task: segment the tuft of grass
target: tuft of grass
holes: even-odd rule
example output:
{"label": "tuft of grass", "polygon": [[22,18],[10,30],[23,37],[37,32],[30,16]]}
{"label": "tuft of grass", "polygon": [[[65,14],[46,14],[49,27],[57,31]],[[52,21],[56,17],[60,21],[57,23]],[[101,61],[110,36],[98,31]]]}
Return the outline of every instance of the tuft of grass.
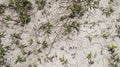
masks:
{"label": "tuft of grass", "polygon": [[70,5],[68,8],[73,12],[71,13],[70,13],[69,17],[72,18],[73,18],[79,14],[81,10],[82,9],[80,5],[77,4],[79,3],[74,2],[71,4]]}
{"label": "tuft of grass", "polygon": [[68,10],[69,9],[72,11],[69,16],[71,18],[73,18],[77,16],[82,17],[86,11],[88,11],[90,9],[97,9],[99,6],[99,0],[94,1],[96,0],[80,0],[78,1],[74,1],[68,6]]}
{"label": "tuft of grass", "polygon": [[67,59],[64,58],[64,56],[61,58],[59,58],[60,61],[63,65],[68,63]]}
{"label": "tuft of grass", "polygon": [[16,45],[19,45],[20,43],[19,39],[18,41],[17,39],[15,42]]}
{"label": "tuft of grass", "polygon": [[11,16],[10,15],[6,15],[4,19],[8,21],[11,20]]}
{"label": "tuft of grass", "polygon": [[54,25],[50,24],[50,22],[48,22],[44,24],[39,28],[42,29],[46,34],[50,34],[51,33],[51,29],[53,26]]}
{"label": "tuft of grass", "polygon": [[80,23],[75,21],[73,21],[72,24],[67,24],[66,22],[63,26],[65,30],[65,35],[70,33],[74,30],[76,30],[78,33],[80,28]]}
{"label": "tuft of grass", "polygon": [[46,4],[46,0],[36,0],[35,4],[36,3],[38,7],[38,10],[42,10],[45,6]]}
{"label": "tuft of grass", "polygon": [[53,62],[54,56],[49,56],[51,57],[47,57],[48,60],[52,62]]}
{"label": "tuft of grass", "polygon": [[31,19],[30,15],[26,14],[23,14],[22,16],[22,13],[19,17],[20,21],[22,22],[21,25],[22,26],[26,25],[27,24],[31,21]]}
{"label": "tuft of grass", "polygon": [[66,24],[66,22],[63,26],[65,29],[65,34],[67,34],[71,33],[72,29],[71,25],[70,24]]}
{"label": "tuft of grass", "polygon": [[5,12],[4,8],[5,10],[5,6],[2,4],[0,4],[0,15],[1,15]]}
{"label": "tuft of grass", "polygon": [[32,5],[30,1],[26,0],[10,0],[9,3],[9,5],[8,6],[14,9],[16,12],[21,13],[25,12],[32,9]]}
{"label": "tuft of grass", "polygon": [[21,22],[21,26],[25,26],[24,25],[29,23],[31,20],[29,13],[28,15],[29,10],[32,10],[32,3],[30,1],[26,0],[9,0],[9,5],[8,6],[12,9],[18,13],[18,17],[20,22]]}
{"label": "tuft of grass", "polygon": [[90,64],[94,64],[94,62],[92,58],[92,53],[91,52],[87,55],[88,63]]}
{"label": "tuft of grass", "polygon": [[3,60],[5,60],[4,56],[6,51],[5,50],[3,46],[3,44],[1,44],[1,39],[4,35],[4,33],[0,32],[0,65],[2,65],[6,62]]}
{"label": "tuft of grass", "polygon": [[116,48],[118,47],[114,45],[108,47],[108,52],[109,50],[112,55],[114,53]]}
{"label": "tuft of grass", "polygon": [[80,24],[79,22],[73,21],[71,26],[78,32],[79,32]]}
{"label": "tuft of grass", "polygon": [[29,44],[33,44],[33,39],[30,38],[28,41]]}
{"label": "tuft of grass", "polygon": [[24,49],[26,47],[28,47],[24,45],[26,44],[23,44],[18,46],[23,54],[27,54],[26,53]]}
{"label": "tuft of grass", "polygon": [[18,56],[16,62],[16,63],[21,62],[19,63],[26,61],[26,59],[20,56]]}
{"label": "tuft of grass", "polygon": [[28,67],[38,67],[34,64],[29,64]]}
{"label": "tuft of grass", "polygon": [[12,36],[17,39],[21,39],[20,40],[22,39],[19,33],[17,34],[18,33],[14,33]]}
{"label": "tuft of grass", "polygon": [[103,9],[102,10],[103,14],[107,17],[110,17],[111,15],[114,11],[115,10],[111,7]]}
{"label": "tuft of grass", "polygon": [[109,36],[109,34],[104,34],[101,36],[105,39],[107,39]]}
{"label": "tuft of grass", "polygon": [[92,37],[88,36],[87,38],[88,38],[90,42],[92,41]]}
{"label": "tuft of grass", "polygon": [[68,17],[66,16],[61,16],[60,19],[60,21],[62,21],[66,19]]}
{"label": "tuft of grass", "polygon": [[44,49],[48,47],[48,45],[47,41],[44,40],[42,44],[42,48]]}
{"label": "tuft of grass", "polygon": [[1,43],[0,46],[0,64],[4,65],[2,64],[4,64],[4,59],[5,51]]}
{"label": "tuft of grass", "polygon": [[36,59],[41,63],[41,58]]}
{"label": "tuft of grass", "polygon": [[120,65],[120,57],[118,53],[117,54],[116,50],[118,47],[114,45],[112,45],[108,47],[108,51],[110,52],[110,56],[109,60],[110,64],[111,67],[120,67],[119,63]]}

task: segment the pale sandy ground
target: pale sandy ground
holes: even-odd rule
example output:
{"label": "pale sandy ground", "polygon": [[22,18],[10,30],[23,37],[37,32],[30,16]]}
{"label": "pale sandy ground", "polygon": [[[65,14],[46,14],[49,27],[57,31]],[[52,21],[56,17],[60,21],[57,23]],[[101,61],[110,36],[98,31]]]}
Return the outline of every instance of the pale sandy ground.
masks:
{"label": "pale sandy ground", "polygon": [[[109,53],[107,49],[108,45],[112,45],[113,44],[118,46],[119,49],[120,45],[120,38],[116,37],[115,38],[116,32],[115,24],[116,25],[120,25],[120,22],[117,22],[116,19],[120,17],[120,2],[119,0],[115,0],[118,1],[112,5],[114,9],[114,11],[110,17],[108,18],[104,15],[102,15],[102,11],[99,9],[94,10],[90,10],[81,18],[83,19],[77,18],[68,20],[69,22],[72,21],[76,21],[81,23],[81,24],[85,22],[86,21],[88,21],[88,23],[94,23],[95,21],[95,25],[90,29],[90,26],[92,25],[81,25],[80,30],[80,32],[73,32],[74,34],[67,35],[70,37],[68,39],[67,36],[62,36],[60,33],[62,32],[59,32],[61,24],[67,22],[67,20],[61,21],[59,21],[61,16],[66,15],[68,15],[70,11],[65,8],[66,7],[70,4],[70,3],[64,0],[58,0],[56,3],[55,0],[48,0],[46,1],[52,3],[50,4],[51,8],[49,8],[49,4],[46,5],[44,9],[39,11],[35,9],[32,12],[32,18],[31,22],[27,25],[23,27],[18,26],[14,26],[14,22],[5,22],[8,24],[8,28],[5,23],[4,25],[1,21],[0,24],[0,31],[5,31],[6,36],[3,38],[2,39],[2,44],[4,44],[4,46],[8,46],[9,45],[13,50],[9,51],[5,56],[6,59],[7,57],[7,63],[10,64],[11,67],[28,67],[29,64],[32,64],[37,66],[38,67],[109,67]],[[39,40],[41,43],[43,40],[47,40],[49,44],[53,42],[57,34],[60,35],[55,39],[57,40],[54,44],[52,49],[50,52],[49,56],[57,55],[57,57],[53,59],[53,62],[47,62],[44,60],[45,56],[49,51],[49,48],[45,49],[43,49],[42,53],[38,53],[37,50],[38,49],[42,46],[41,45],[36,43],[36,40]],[[31,51],[33,53],[28,56],[22,54],[20,48],[19,48],[14,44],[10,43],[12,42],[12,39],[10,35],[14,33],[21,33],[22,40],[20,40],[21,44],[24,44],[28,46],[23,49],[27,52]],[[54,24],[53,32],[49,37],[45,36],[42,33],[44,32],[38,30],[42,23],[48,22],[48,21],[53,24]],[[109,0],[101,0],[100,2],[100,6],[105,8],[110,6],[108,3]],[[94,64],[90,65],[88,62],[87,55],[91,52],[93,56]],[[15,64],[15,62],[18,56],[22,56],[26,58],[26,61],[24,62]],[[60,58],[62,58],[64,56],[65,59],[67,59],[68,63],[64,65],[62,65],[59,59]],[[106,39],[102,38],[102,34],[104,34],[105,33],[110,34],[110,36]],[[28,44],[28,41],[31,37],[33,40],[33,44],[31,45]],[[89,36],[92,37],[92,41],[90,42],[87,37]],[[1,3],[7,2],[7,0],[0,0],[0,4]],[[9,11],[5,14],[11,14],[11,11],[7,10]],[[41,58],[41,63],[36,59]],[[43,10],[44,12],[45,10],[46,14],[42,15]],[[61,47],[64,47],[64,50],[60,50]],[[34,0],[30,0],[33,4],[34,4]],[[74,47],[73,49],[69,49],[69,47]],[[72,56],[71,55],[71,54],[76,54]],[[114,39],[113,41],[113,37],[115,37]],[[40,21],[37,20],[39,19]],[[56,31],[57,33],[54,32]],[[94,36],[97,35],[96,37]],[[102,54],[100,53],[103,52]],[[108,29],[109,27],[109,31]]]}

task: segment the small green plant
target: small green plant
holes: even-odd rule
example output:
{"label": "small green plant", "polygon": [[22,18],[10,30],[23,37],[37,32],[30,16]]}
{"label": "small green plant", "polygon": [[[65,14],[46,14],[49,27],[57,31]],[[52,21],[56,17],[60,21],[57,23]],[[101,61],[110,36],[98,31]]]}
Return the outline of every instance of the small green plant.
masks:
{"label": "small green plant", "polygon": [[65,35],[70,33],[74,30],[77,30],[75,31],[79,32],[80,25],[81,24],[75,21],[73,22],[71,23],[73,24],[69,24],[65,23],[63,26],[65,30]]}
{"label": "small green plant", "polygon": [[108,47],[108,51],[110,52],[110,57],[109,61],[110,63],[110,67],[120,67],[119,65],[120,63],[120,57],[118,53],[116,52],[117,46],[113,45],[112,45]]}
{"label": "small green plant", "polygon": [[44,49],[48,47],[48,45],[47,41],[44,40],[42,44],[42,48]]}
{"label": "small green plant", "polygon": [[79,14],[81,10],[82,9],[80,5],[77,4],[79,3],[74,2],[67,8],[70,8],[72,12],[69,16],[71,18],[73,18]]}
{"label": "small green plant", "polygon": [[71,26],[78,32],[79,32],[80,24],[79,22],[73,21]]}
{"label": "small green plant", "polygon": [[72,29],[72,28],[70,24],[66,24],[66,22],[63,27],[65,28],[65,34],[67,34],[71,33]]}
{"label": "small green plant", "polygon": [[36,3],[38,7],[38,10],[42,10],[45,6],[46,4],[46,0],[36,0],[35,4]]}
{"label": "small green plant", "polygon": [[104,34],[101,36],[105,39],[107,39],[109,36],[109,34]]}
{"label": "small green plant", "polygon": [[69,9],[72,11],[69,16],[71,18],[73,18],[77,16],[82,17],[86,11],[88,11],[90,9],[95,9],[99,7],[99,0],[93,1],[95,0],[81,0],[77,1],[71,2],[73,3],[69,5],[68,8]]}
{"label": "small green plant", "polygon": [[34,64],[29,64],[28,67],[38,67]]}
{"label": "small green plant", "polygon": [[30,38],[28,41],[29,44],[33,44],[33,39]]}
{"label": "small green plant", "polygon": [[116,48],[118,47],[114,45],[108,47],[108,52],[109,50],[112,55],[114,53]]}
{"label": "small green plant", "polygon": [[41,64],[41,58],[38,58],[38,60]]}
{"label": "small green plant", "polygon": [[[85,5],[91,9],[93,8],[94,9],[99,7],[99,4],[100,0],[84,0],[84,4],[85,3],[87,4]],[[87,9],[88,11],[88,8]]]}
{"label": "small green plant", "polygon": [[12,36],[17,39],[21,39],[20,40],[22,39],[19,33],[17,34],[18,33],[14,33]]}
{"label": "small green plant", "polygon": [[0,15],[1,15],[5,12],[4,8],[5,10],[5,6],[2,4],[0,4]]}
{"label": "small green plant", "polygon": [[62,21],[66,19],[68,17],[66,16],[61,16],[60,19],[60,21]]}
{"label": "small green plant", "polygon": [[41,48],[40,48],[37,50],[40,54],[42,52]]}
{"label": "small green plant", "polygon": [[104,16],[105,14],[107,18],[108,17],[114,12],[114,9],[111,7],[103,9],[102,9]]}
{"label": "small green plant", "polygon": [[26,59],[20,56],[18,56],[16,62],[16,63],[21,62],[19,63],[26,61]]}
{"label": "small green plant", "polygon": [[31,20],[31,19],[30,15],[26,14],[21,14],[19,17],[20,21],[22,22],[21,25],[21,26],[25,26],[24,25],[29,23]]}
{"label": "small green plant", "polygon": [[4,64],[4,59],[5,51],[2,44],[0,44],[0,64]]}
{"label": "small green plant", "polygon": [[92,41],[92,37],[88,36],[87,38],[88,38],[90,42]]}
{"label": "small green plant", "polygon": [[11,18],[10,15],[6,15],[4,19],[8,21],[12,19]]}
{"label": "small green plant", "polygon": [[90,64],[94,64],[94,62],[92,58],[92,53],[91,52],[87,55],[88,63]]}
{"label": "small green plant", "polygon": [[32,5],[30,1],[26,0],[10,0],[8,5],[10,5],[8,6],[14,9],[14,10],[20,14],[32,9]]}
{"label": "small green plant", "polygon": [[53,62],[54,56],[49,56],[51,57],[47,57],[48,60],[52,62]]}
{"label": "small green plant", "polygon": [[18,41],[17,39],[15,42],[16,45],[19,45],[20,43],[19,39]]}
{"label": "small green plant", "polygon": [[60,61],[63,65],[68,63],[67,59],[64,58],[64,56],[61,58],[59,58]]}
{"label": "small green plant", "polygon": [[51,29],[53,26],[54,25],[50,24],[50,22],[48,22],[44,24],[39,28],[42,29],[45,33],[50,34],[51,33]]}
{"label": "small green plant", "polygon": [[30,1],[26,0],[10,0],[9,3],[9,7],[13,10],[15,10],[18,14],[20,16],[18,16],[20,23],[21,21],[21,26],[25,26],[24,25],[29,23],[31,20],[29,13],[28,15],[29,10],[33,9],[32,8],[32,5]]}
{"label": "small green plant", "polygon": [[19,45],[19,47],[22,53],[25,54],[26,54],[25,50],[23,49],[28,46],[25,46],[25,44],[21,44],[23,45]]}

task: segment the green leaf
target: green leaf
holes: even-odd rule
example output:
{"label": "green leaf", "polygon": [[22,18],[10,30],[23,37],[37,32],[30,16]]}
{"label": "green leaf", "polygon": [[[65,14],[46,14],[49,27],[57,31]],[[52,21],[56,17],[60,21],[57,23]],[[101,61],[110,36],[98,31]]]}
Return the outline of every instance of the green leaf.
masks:
{"label": "green leaf", "polygon": [[30,38],[28,41],[29,44],[33,44],[33,39]]}
{"label": "green leaf", "polygon": [[90,52],[87,56],[88,59],[91,59],[92,57],[92,53]]}

